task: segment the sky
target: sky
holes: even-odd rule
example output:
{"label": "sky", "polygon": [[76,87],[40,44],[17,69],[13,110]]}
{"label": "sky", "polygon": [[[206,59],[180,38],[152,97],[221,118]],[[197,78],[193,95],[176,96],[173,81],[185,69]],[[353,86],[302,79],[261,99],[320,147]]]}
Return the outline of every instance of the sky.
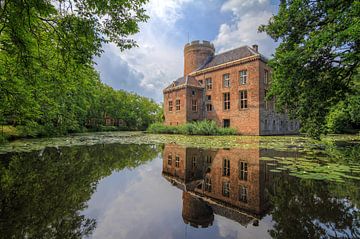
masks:
{"label": "sky", "polygon": [[139,46],[122,52],[113,44],[103,45],[104,52],[101,57],[95,59],[95,68],[99,71],[102,82],[116,89],[121,89],[154,99],[158,103],[162,102],[163,98],[162,90],[173,81],[183,75],[183,48],[188,41],[199,40],[208,40],[215,44],[216,54],[245,45],[259,44],[259,52],[270,58],[277,45],[271,38],[264,33],[258,33],[258,25],[266,24],[271,16],[276,14],[279,0],[150,0],[145,7],[150,18],[147,22],[140,24],[140,32],[133,36]]}

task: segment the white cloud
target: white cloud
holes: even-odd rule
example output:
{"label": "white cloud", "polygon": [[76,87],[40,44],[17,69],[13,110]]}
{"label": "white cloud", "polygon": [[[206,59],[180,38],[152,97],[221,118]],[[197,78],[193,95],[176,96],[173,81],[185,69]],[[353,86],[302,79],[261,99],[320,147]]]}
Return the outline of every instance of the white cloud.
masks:
{"label": "white cloud", "polygon": [[266,24],[271,16],[275,13],[276,7],[271,0],[228,0],[221,6],[221,11],[225,13],[227,12],[231,12],[233,16],[232,23],[225,23],[220,26],[219,32],[214,41],[215,46],[218,51],[223,51],[238,47],[242,45],[249,45],[258,44],[260,52],[269,57],[274,51],[276,45],[272,39],[264,33],[258,33],[258,27],[262,24]]}
{"label": "white cloud", "polygon": [[[149,22],[140,24],[140,32],[134,38],[140,47],[121,52],[112,44],[105,47],[105,53],[101,58],[97,60],[98,65],[97,68],[100,72],[103,81],[117,89],[122,89],[134,91],[140,94],[154,99],[159,102],[163,100],[162,89],[182,74],[183,68],[183,56],[182,47],[176,46],[172,43],[180,34],[175,27],[175,23],[184,16],[182,10],[184,5],[191,0],[152,0],[146,5],[147,13],[150,17]],[[108,60],[111,59],[112,63]]]}

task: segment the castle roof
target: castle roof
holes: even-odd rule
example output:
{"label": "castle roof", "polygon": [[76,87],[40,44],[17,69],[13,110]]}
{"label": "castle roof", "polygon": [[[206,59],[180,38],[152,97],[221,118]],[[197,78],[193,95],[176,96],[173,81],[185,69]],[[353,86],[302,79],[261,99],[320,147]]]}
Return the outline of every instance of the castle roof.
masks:
{"label": "castle roof", "polygon": [[257,52],[252,48],[248,46],[243,46],[238,48],[221,53],[208,58],[208,60],[198,69],[196,70],[201,70],[212,67],[244,58],[252,56],[259,55],[259,53]]}
{"label": "castle roof", "polygon": [[164,91],[169,90],[176,88],[179,88],[187,86],[197,87],[201,87],[200,83],[194,78],[196,77],[188,76],[184,76],[186,77],[181,77],[174,81],[167,87],[164,90]]}

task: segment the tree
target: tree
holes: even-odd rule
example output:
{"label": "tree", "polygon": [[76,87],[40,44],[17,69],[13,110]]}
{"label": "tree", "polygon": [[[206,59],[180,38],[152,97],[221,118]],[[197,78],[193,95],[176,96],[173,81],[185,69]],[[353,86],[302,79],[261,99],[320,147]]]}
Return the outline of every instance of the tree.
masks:
{"label": "tree", "polygon": [[280,4],[278,15],[272,17],[267,25],[263,25],[258,29],[265,32],[275,40],[280,42],[273,59],[269,63],[273,69],[272,86],[269,93],[269,97],[276,97],[277,108],[283,111],[287,109],[292,117],[297,118],[301,121],[303,130],[310,136],[319,137],[321,133],[326,132],[326,118],[334,105],[348,97],[359,94],[354,82],[354,75],[359,74],[360,54],[360,2],[352,0],[341,1],[333,0],[322,1],[304,0],[283,0]]}
{"label": "tree", "polygon": [[[82,131],[88,119],[95,118],[101,120],[106,113],[112,117],[131,122],[130,126],[136,129],[146,127],[154,117],[141,123],[136,123],[131,119],[144,120],[140,115],[150,115],[159,108],[157,104],[139,96],[120,91],[116,91],[100,82],[99,74],[95,70],[93,66],[93,57],[102,53],[101,45],[113,41],[122,51],[137,45],[129,36],[139,31],[138,23],[148,20],[143,6],[148,0],[53,0],[0,0],[0,118],[7,123],[19,127],[25,136],[50,135],[60,135],[72,132]],[[133,108],[139,110],[131,115],[126,111]],[[141,102],[149,102],[149,104],[141,104]]]}

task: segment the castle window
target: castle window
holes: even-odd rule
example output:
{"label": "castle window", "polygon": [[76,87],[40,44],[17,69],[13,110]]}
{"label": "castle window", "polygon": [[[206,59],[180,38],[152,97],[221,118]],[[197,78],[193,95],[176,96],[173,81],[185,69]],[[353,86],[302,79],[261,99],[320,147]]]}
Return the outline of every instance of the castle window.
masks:
{"label": "castle window", "polygon": [[248,108],[248,101],[247,92],[245,89],[244,91],[240,91],[240,109],[243,109]]}
{"label": "castle window", "polygon": [[168,156],[168,165],[171,165],[172,163],[172,156],[170,153]]}
{"label": "castle window", "polygon": [[180,159],[178,155],[176,155],[175,158],[175,167],[179,168],[177,167],[179,167]]}
{"label": "castle window", "polygon": [[240,176],[239,174],[240,180],[242,180],[247,181],[248,171],[248,163],[246,162],[241,161],[240,164]]}
{"label": "castle window", "polygon": [[268,84],[269,77],[269,73],[268,70],[264,70],[264,83],[267,84]]}
{"label": "castle window", "polygon": [[211,95],[207,95],[206,97],[207,101],[211,101]]}
{"label": "castle window", "polygon": [[176,100],[176,110],[179,111],[180,111],[180,100],[178,100],[180,99]]}
{"label": "castle window", "polygon": [[239,201],[246,203],[247,203],[247,196],[248,192],[247,187],[243,186],[240,186],[239,191]]}
{"label": "castle window", "polygon": [[230,93],[228,92],[223,94],[224,102],[224,110],[229,110],[230,108]]}
{"label": "castle window", "polygon": [[172,111],[173,109],[173,102],[171,101],[168,102],[168,107],[169,111]]}
{"label": "castle window", "polygon": [[239,72],[240,80],[240,84],[247,84],[247,78],[248,78],[247,74],[247,70],[243,70]]}
{"label": "castle window", "polygon": [[222,189],[222,195],[226,197],[229,197],[230,195],[230,183],[228,182],[223,182]]}
{"label": "castle window", "polygon": [[207,112],[211,112],[213,109],[213,107],[211,103],[207,103],[206,106],[206,110]]}
{"label": "castle window", "polygon": [[197,111],[197,100],[192,100],[192,111],[195,112]]}
{"label": "castle window", "polygon": [[211,90],[212,88],[212,79],[211,78],[207,78],[205,81],[206,86],[206,90]]}
{"label": "castle window", "polygon": [[205,179],[205,191],[209,192],[213,191],[212,190],[211,178],[207,176]]}
{"label": "castle window", "polygon": [[203,85],[203,80],[199,80],[199,84],[202,85]]}
{"label": "castle window", "polygon": [[230,74],[224,74],[223,77],[223,87],[228,88],[230,87]]}
{"label": "castle window", "polygon": [[276,130],[276,124],[275,120],[273,120],[272,129],[275,130]]}
{"label": "castle window", "polygon": [[212,161],[212,157],[210,156],[206,156],[206,162],[210,164],[211,164]]}
{"label": "castle window", "polygon": [[230,176],[230,160],[228,159],[223,159],[223,176]]}
{"label": "castle window", "polygon": [[196,91],[194,90],[192,90],[192,96],[195,96],[196,95]]}
{"label": "castle window", "polygon": [[230,126],[230,119],[224,119],[223,122],[223,127],[225,128],[229,128]]}

